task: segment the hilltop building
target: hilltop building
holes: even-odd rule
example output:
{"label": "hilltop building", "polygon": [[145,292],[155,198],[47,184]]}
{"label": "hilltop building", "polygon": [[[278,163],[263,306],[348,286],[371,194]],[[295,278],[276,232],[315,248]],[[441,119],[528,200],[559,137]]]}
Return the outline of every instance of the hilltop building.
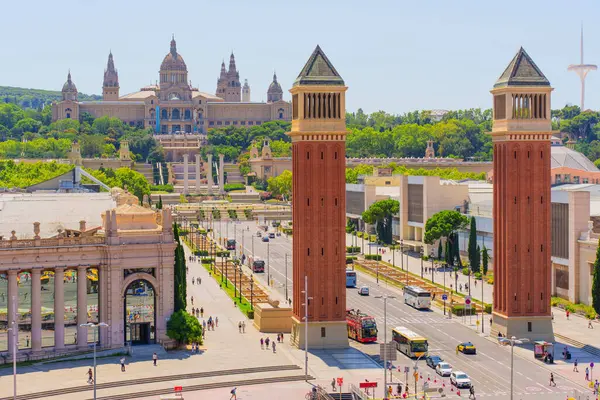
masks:
{"label": "hilltop building", "polygon": [[116,117],[133,126],[151,128],[158,134],[204,134],[211,128],[230,126],[238,127],[259,125],[267,121],[278,120],[291,121],[291,103],[283,100],[283,93],[275,75],[268,89],[268,102],[250,102],[250,87],[246,82],[242,88],[240,81],[234,54],[230,56],[229,69],[222,63],[215,95],[204,92],[192,86],[188,77],[188,68],[182,56],[178,52],[174,37],[170,45],[170,51],[164,58],[160,67],[158,84],[143,87],[139,91],[121,96],[119,79],[112,52],[109,55],[103,82],[103,99],[99,101],[79,101],[77,89],[69,71],[67,80],[62,89],[62,101],[53,104],[53,120],[70,119],[79,119],[84,112],[97,117],[105,116]]}

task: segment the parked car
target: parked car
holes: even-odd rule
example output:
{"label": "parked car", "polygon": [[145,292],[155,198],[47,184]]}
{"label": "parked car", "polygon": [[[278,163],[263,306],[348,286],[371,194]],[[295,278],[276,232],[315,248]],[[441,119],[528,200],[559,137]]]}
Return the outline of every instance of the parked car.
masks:
{"label": "parked car", "polygon": [[428,355],[426,358],[426,363],[430,368],[434,368],[434,370],[439,363],[444,361],[440,356],[434,355]]}
{"label": "parked car", "polygon": [[472,385],[470,379],[467,374],[461,371],[453,371],[450,376],[450,383],[458,388],[468,388]]}
{"label": "parked car", "polygon": [[275,234],[274,232],[270,232],[268,236],[272,239],[275,238]]}
{"label": "parked car", "polygon": [[464,354],[476,354],[476,347],[470,342],[462,342],[464,343],[460,343],[457,347],[457,351],[459,351],[463,353]]}
{"label": "parked car", "polygon": [[269,242],[269,238],[268,236],[264,236],[262,239],[262,242]]}
{"label": "parked car", "polygon": [[358,291],[358,294],[361,295],[368,296],[369,294],[369,287],[367,286],[361,286]]}
{"label": "parked car", "polygon": [[443,377],[450,376],[452,372],[452,366],[449,364],[445,362],[440,362],[440,364],[439,362],[435,368],[436,372],[436,373]]}

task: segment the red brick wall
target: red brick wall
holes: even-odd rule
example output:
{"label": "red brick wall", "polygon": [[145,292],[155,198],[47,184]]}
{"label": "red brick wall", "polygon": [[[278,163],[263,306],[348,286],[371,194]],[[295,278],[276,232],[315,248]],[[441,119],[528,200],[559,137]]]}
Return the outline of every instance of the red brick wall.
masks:
{"label": "red brick wall", "polygon": [[304,315],[304,293],[304,275],[308,276],[308,296],[314,298],[309,301],[309,321],[336,321],[345,320],[346,299],[345,276],[345,143],[341,141],[297,141],[292,144],[293,171],[293,270],[294,297],[292,302],[294,315],[300,320]]}

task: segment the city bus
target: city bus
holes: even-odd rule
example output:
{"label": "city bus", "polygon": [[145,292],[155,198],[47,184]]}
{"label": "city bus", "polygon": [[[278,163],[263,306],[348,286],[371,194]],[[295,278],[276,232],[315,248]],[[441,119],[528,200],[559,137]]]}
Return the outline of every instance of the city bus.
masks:
{"label": "city bus", "polygon": [[235,250],[236,248],[236,241],[233,239],[228,239],[226,245],[227,250]]}
{"label": "city bus", "polygon": [[347,311],[346,317],[348,332],[348,337],[362,343],[376,342],[378,332],[375,318],[369,315],[362,313],[358,310],[351,309]]}
{"label": "city bus", "polygon": [[428,344],[427,339],[405,327],[397,327],[392,330],[392,338],[396,345],[397,350],[412,358],[417,358],[425,355],[428,351]]}
{"label": "city bus", "polygon": [[431,305],[431,292],[427,291],[427,290],[417,286],[406,286],[404,289],[404,303],[410,305],[417,309],[429,309]]}
{"label": "city bus", "polygon": [[356,272],[352,270],[348,269],[346,271],[346,287],[356,287],[357,283],[357,281]]}

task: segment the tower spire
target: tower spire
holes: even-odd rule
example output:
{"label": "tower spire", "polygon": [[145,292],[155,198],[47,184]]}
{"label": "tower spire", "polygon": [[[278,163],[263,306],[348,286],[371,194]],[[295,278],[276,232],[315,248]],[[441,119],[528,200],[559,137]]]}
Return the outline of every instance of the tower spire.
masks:
{"label": "tower spire", "polygon": [[581,107],[581,111],[584,111],[585,91],[585,80],[589,72],[597,70],[597,65],[589,64],[584,64],[584,59],[583,36],[583,23],[581,24],[580,39],[580,64],[576,65],[569,65],[568,68],[569,71],[573,71],[579,76],[581,83],[581,96],[580,101]]}
{"label": "tower spire", "polygon": [[174,34],[172,34],[172,39],[170,45],[170,52],[174,58],[177,54],[176,42],[174,38]]}

